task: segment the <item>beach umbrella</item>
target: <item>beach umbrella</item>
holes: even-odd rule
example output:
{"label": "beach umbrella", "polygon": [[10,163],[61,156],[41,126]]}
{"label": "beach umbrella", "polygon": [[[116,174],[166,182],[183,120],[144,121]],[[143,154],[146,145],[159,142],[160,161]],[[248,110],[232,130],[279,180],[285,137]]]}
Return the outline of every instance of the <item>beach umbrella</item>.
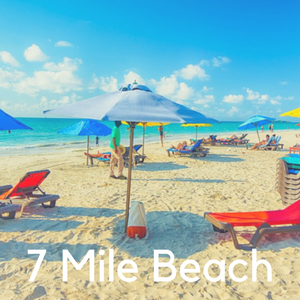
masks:
{"label": "beach umbrella", "polygon": [[24,124],[11,116],[0,109],[0,130],[7,130],[24,129],[28,129],[33,130],[32,128]]}
{"label": "beach umbrella", "polygon": [[[141,122],[135,125],[139,126],[143,126],[143,142],[142,155],[144,155],[145,141],[145,133],[146,127],[163,126],[170,124],[168,123],[151,122]],[[128,123],[124,121],[122,121],[123,124],[127,124],[128,126]]]}
{"label": "beach umbrella", "polygon": [[198,123],[196,124],[190,124],[186,123],[188,124],[183,124],[180,126],[187,127],[195,127],[196,129],[196,141],[197,139],[198,131],[198,127],[210,127],[213,125],[209,124]]}
{"label": "beach umbrella", "polygon": [[300,108],[298,108],[293,110],[280,114],[280,116],[287,116],[300,118]]}
{"label": "beach umbrella", "polygon": [[85,100],[66,105],[55,109],[44,111],[44,113],[49,113],[74,117],[99,119],[105,121],[117,121],[126,120],[130,127],[130,145],[126,201],[125,232],[127,228],[129,211],[132,168],[132,159],[133,147],[134,129],[137,123],[143,122],[176,123],[217,123],[218,121],[212,118],[208,118],[202,114],[170,100],[145,88],[135,84],[131,90],[123,90],[109,93]]}
{"label": "beach umbrella", "polygon": [[255,128],[256,129],[259,141],[260,141],[260,139],[258,131],[258,127],[263,126],[267,124],[269,124],[276,120],[275,119],[275,118],[266,117],[266,116],[257,115],[250,118],[238,127],[239,130],[243,130]]}
{"label": "beach umbrella", "polygon": [[[112,129],[96,120],[90,119],[86,119],[63,129],[59,131],[58,132],[58,133],[63,134],[67,134],[81,136],[87,136],[87,154],[90,154],[89,153],[89,136],[93,135],[96,136],[106,136],[111,134],[112,130]],[[87,156],[87,166],[88,164],[88,155]]]}

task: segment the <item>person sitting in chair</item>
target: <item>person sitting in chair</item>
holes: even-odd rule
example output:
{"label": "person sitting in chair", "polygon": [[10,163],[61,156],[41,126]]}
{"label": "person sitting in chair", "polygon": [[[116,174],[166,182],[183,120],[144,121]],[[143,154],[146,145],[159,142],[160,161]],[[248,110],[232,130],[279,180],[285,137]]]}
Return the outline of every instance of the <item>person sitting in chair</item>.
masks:
{"label": "person sitting in chair", "polygon": [[183,150],[187,147],[187,143],[188,142],[184,141],[183,142],[178,144],[177,147],[176,147],[172,145],[171,146],[172,149],[179,150]]}
{"label": "person sitting in chair", "polygon": [[249,149],[252,150],[257,149],[258,146],[263,145],[264,145],[269,141],[270,137],[269,135],[266,135],[266,140],[262,140],[261,142],[257,143],[251,148]]}

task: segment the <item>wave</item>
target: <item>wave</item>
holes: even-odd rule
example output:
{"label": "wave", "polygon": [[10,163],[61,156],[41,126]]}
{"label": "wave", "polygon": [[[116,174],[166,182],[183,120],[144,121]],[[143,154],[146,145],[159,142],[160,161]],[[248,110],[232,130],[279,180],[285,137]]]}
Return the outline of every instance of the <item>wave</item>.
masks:
{"label": "wave", "polygon": [[64,142],[50,143],[40,144],[24,145],[6,146],[0,146],[0,149],[5,150],[20,150],[25,149],[42,148],[59,147],[63,146],[82,145],[86,144],[86,142],[75,141],[77,142],[71,141],[73,142]]}

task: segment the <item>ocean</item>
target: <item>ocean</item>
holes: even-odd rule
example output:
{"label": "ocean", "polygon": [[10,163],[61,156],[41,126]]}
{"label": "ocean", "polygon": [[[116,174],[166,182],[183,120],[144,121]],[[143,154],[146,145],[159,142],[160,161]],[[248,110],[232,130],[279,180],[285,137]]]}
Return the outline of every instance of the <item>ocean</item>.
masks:
{"label": "ocean", "polygon": [[[81,121],[80,119],[48,118],[19,118],[17,119],[34,129],[32,130],[13,130],[9,133],[5,131],[0,131],[0,156],[27,154],[33,154],[57,151],[63,151],[69,148],[80,148],[84,149],[86,146],[86,137],[82,136],[77,136],[58,134],[58,131],[77,122]],[[221,137],[229,136],[234,133],[239,134],[254,131],[250,130],[241,132],[237,130],[238,126],[243,122],[230,122],[226,121],[219,124],[215,124],[211,127],[198,127],[198,138],[207,137],[211,134],[216,134]],[[165,142],[168,146],[168,141],[195,138],[197,130],[193,127],[181,127],[180,124],[169,124],[164,127],[165,137]],[[154,127],[147,127],[145,133],[145,142],[160,142],[158,127]],[[296,123],[284,122],[274,122],[274,131],[279,130],[297,130]],[[121,144],[125,146],[129,145],[129,134],[128,125],[121,125],[121,135],[122,137]],[[137,126],[135,130],[135,134],[134,143],[142,143],[143,127]],[[99,137],[99,146],[109,147],[110,136]],[[95,147],[95,136],[90,136],[90,146]],[[112,122],[102,122],[106,125],[112,128],[115,124]],[[263,127],[267,133],[268,126]]]}

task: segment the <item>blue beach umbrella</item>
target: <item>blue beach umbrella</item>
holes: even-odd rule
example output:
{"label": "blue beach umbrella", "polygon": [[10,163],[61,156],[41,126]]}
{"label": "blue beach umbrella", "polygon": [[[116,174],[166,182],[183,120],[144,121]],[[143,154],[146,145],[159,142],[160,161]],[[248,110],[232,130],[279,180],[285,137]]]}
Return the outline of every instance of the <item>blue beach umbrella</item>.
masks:
{"label": "blue beach umbrella", "polygon": [[258,127],[263,126],[267,124],[269,124],[276,120],[275,119],[275,118],[266,117],[266,116],[257,115],[250,118],[238,127],[239,130],[243,130],[255,128],[256,129],[259,141],[260,141],[260,139],[258,131]]}
{"label": "blue beach umbrella", "polygon": [[202,114],[170,100],[158,94],[152,92],[144,86],[141,86],[135,83],[131,87],[131,89],[126,88],[122,90],[102,95],[89,99],[50,110],[44,111],[44,113],[48,113],[83,118],[87,118],[100,119],[104,121],[118,121],[125,120],[130,126],[130,147],[126,202],[126,208],[125,231],[127,228],[130,200],[131,180],[132,158],[134,130],[135,126],[140,122],[180,123],[218,123],[216,119],[209,118]]}
{"label": "blue beach umbrella", "polygon": [[[111,134],[112,130],[112,129],[96,120],[88,119],[86,119],[63,129],[59,131],[58,132],[58,133],[63,134],[75,135],[80,136],[87,136],[87,155],[89,152],[89,137],[90,135],[101,136],[106,136]],[[87,166],[88,164],[88,155],[87,157]]]}
{"label": "blue beach umbrella", "polygon": [[24,129],[28,129],[33,130],[32,128],[24,124],[6,113],[2,110],[0,108],[0,130],[7,130]]}

